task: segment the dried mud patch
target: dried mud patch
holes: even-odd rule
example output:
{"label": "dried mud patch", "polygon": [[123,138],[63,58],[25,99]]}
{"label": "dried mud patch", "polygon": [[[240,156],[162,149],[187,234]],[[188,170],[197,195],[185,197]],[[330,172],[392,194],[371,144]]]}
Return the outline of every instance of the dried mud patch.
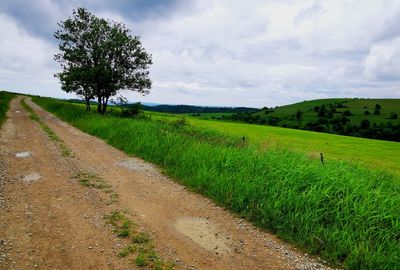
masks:
{"label": "dried mud patch", "polygon": [[40,180],[42,178],[41,175],[35,172],[31,172],[33,173],[30,173],[24,176],[22,179],[24,182],[34,182]]}
{"label": "dried mud patch", "polygon": [[232,244],[227,236],[220,232],[218,230],[208,219],[196,217],[184,217],[186,218],[181,218],[176,221],[175,226],[176,230],[183,234],[189,238],[194,242],[202,247],[208,251],[213,252],[220,254],[226,254],[231,252],[231,248]]}

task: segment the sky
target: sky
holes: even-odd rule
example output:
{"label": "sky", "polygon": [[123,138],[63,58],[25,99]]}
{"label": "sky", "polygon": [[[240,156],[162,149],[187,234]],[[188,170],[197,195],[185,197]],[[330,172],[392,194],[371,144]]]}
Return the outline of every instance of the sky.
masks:
{"label": "sky", "polygon": [[150,95],[142,96],[129,90],[121,93],[132,101],[149,102],[167,104],[186,104],[220,106],[272,107],[312,99],[339,97],[382,98],[400,98],[400,0],[365,0],[361,1],[331,0],[254,0],[250,1],[228,0],[164,0],[87,0],[0,0],[0,89],[31,94],[64,98],[74,98],[73,94],[67,94],[61,90],[59,81],[53,75],[62,69],[53,59],[58,49],[57,41],[53,36],[59,22],[68,18],[77,7],[84,7],[97,16],[123,22],[131,29],[133,35],[139,36],[146,51],[152,55],[153,63],[149,71],[153,84]]}

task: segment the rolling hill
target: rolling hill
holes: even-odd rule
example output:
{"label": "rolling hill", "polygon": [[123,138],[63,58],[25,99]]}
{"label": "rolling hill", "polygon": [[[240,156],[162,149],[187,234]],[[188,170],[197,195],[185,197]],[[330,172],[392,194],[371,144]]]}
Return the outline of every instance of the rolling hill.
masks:
{"label": "rolling hill", "polygon": [[289,105],[272,108],[266,108],[254,113],[239,113],[231,116],[232,120],[243,121],[249,123],[261,124],[322,132],[353,136],[396,141],[400,141],[400,99],[319,99],[317,100],[305,101]]}
{"label": "rolling hill", "polygon": [[[259,115],[263,118],[274,117],[281,117],[284,123],[296,123],[300,122],[296,118],[296,114],[298,111],[302,111],[302,122],[316,122],[319,120],[318,109],[325,105],[328,111],[331,107],[335,108],[335,112],[333,112],[333,116],[340,116],[346,111],[350,111],[351,115],[347,116],[353,123],[360,123],[362,120],[367,119],[373,123],[390,122],[398,124],[400,122],[400,118],[394,119],[390,119],[391,113],[397,113],[398,117],[400,114],[400,99],[319,99],[317,100],[305,101],[298,103],[288,105],[269,109],[270,108],[265,108],[254,115]],[[381,107],[379,115],[375,115],[374,112],[376,104],[379,104]],[[368,111],[369,115],[364,114]]]}

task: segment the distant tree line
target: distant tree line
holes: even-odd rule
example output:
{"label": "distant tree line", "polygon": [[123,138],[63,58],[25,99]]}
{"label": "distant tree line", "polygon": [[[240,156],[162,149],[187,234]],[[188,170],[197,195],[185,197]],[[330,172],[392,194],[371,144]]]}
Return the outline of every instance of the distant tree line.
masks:
{"label": "distant tree line", "polygon": [[204,106],[182,105],[158,105],[156,106],[144,106],[145,111],[146,110],[159,112],[170,113],[191,113],[195,114],[200,113],[239,113],[244,112],[253,113],[259,110],[254,108],[240,107],[208,107]]}
{"label": "distant tree line", "polygon": [[351,123],[350,119],[345,116],[340,117],[336,117],[330,120],[325,118],[321,118],[316,122],[312,123],[310,122],[306,124],[302,129],[315,131],[320,132],[334,133],[335,134],[351,136],[394,141],[400,141],[400,124],[394,124],[391,122],[372,123],[367,119],[362,120],[359,124]]}

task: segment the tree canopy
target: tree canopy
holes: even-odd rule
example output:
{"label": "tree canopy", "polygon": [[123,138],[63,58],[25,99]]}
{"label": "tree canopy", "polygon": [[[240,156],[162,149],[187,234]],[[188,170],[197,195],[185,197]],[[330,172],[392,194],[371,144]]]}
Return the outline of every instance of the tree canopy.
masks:
{"label": "tree canopy", "polygon": [[64,21],[58,23],[59,29],[54,33],[54,37],[59,40],[59,51],[55,56],[55,60],[61,64],[62,69],[60,73],[54,75],[60,79],[62,90],[69,92],[73,92],[85,98],[87,109],[90,109],[90,100],[96,97],[98,104],[98,112],[105,114],[109,98],[121,90],[130,90],[144,94],[148,94],[151,87],[151,82],[148,69],[152,63],[151,55],[146,52],[141,43],[138,36],[132,36],[130,30],[122,23],[112,21],[97,17],[84,8],[73,9],[73,16]]}

